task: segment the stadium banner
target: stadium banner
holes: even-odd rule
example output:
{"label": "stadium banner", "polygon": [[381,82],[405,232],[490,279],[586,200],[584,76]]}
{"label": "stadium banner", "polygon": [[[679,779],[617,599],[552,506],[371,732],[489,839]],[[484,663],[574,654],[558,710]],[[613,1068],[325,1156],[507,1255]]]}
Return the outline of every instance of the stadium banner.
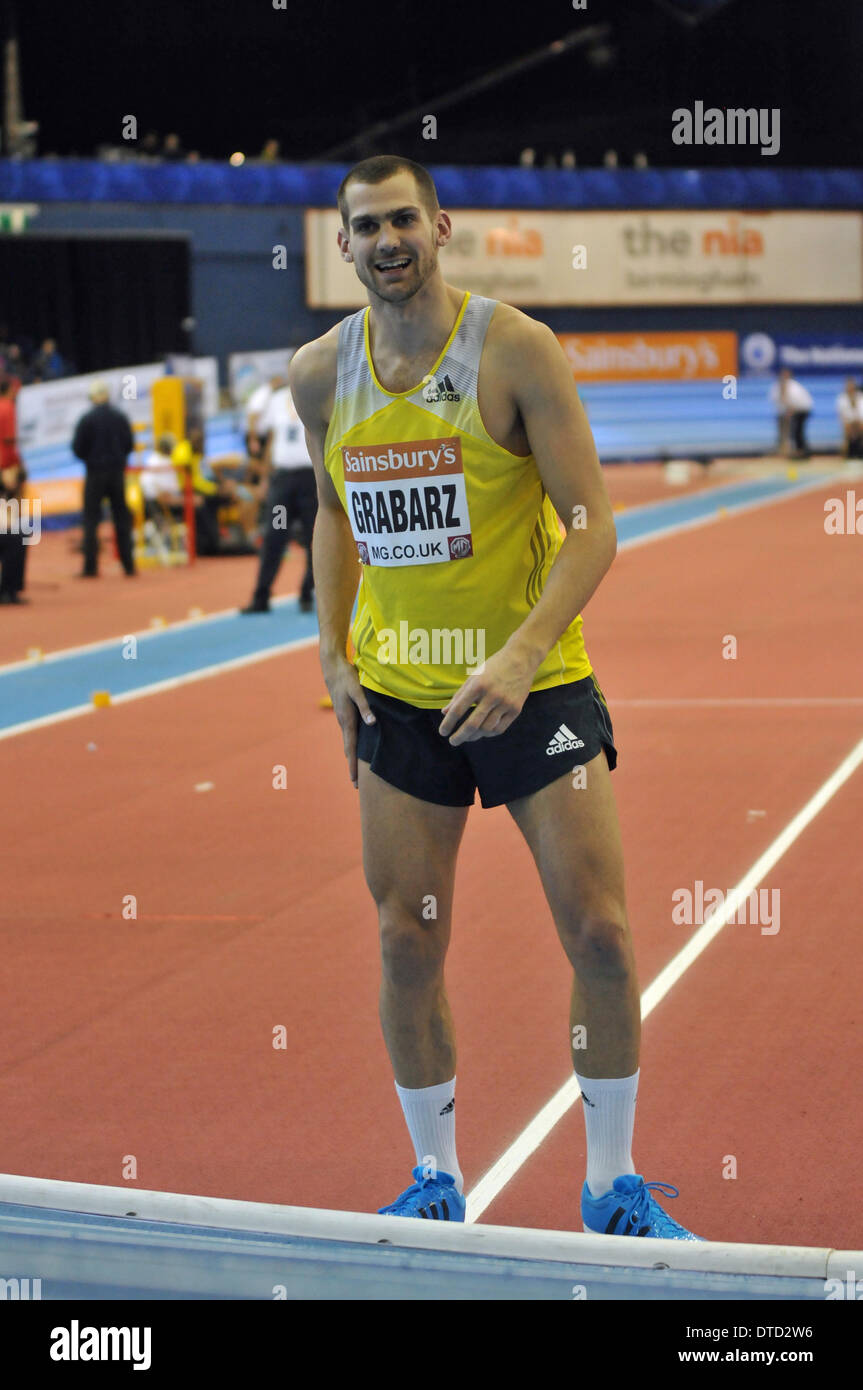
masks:
{"label": "stadium banner", "polygon": [[288,365],[296,349],[292,348],[231,353],[228,359],[228,374],[230,394],[234,405],[243,406],[257,387],[266,382],[274,375],[286,376]]}
{"label": "stadium banner", "polygon": [[[454,284],[519,306],[609,306],[863,302],[863,215],[857,212],[609,211],[493,211],[455,208],[453,212],[453,237],[440,254],[444,275]],[[341,260],[336,239],[341,220],[336,209],[308,209],[305,214],[306,296],[309,307],[351,309],[367,303],[353,266]]]}
{"label": "stadium banner", "polygon": [[696,332],[674,332],[557,334],[558,338],[571,365],[576,380],[582,382],[602,382],[650,380],[667,381],[717,379],[737,373],[737,334],[733,332]]}
{"label": "stadium banner", "polygon": [[863,334],[776,335],[765,332],[752,332],[741,338],[740,349],[740,366],[742,376],[771,376],[785,368],[802,375],[850,375],[859,378],[863,375]]}
{"label": "stadium banner", "polygon": [[[17,424],[20,447],[25,450],[49,446],[69,446],[78,420],[90,407],[89,390],[96,381],[104,381],[109,389],[111,403],[124,411],[131,423],[150,427],[152,423],[151,389],[153,382],[166,374],[165,363],[158,362],[113,369],[22,387],[16,398]],[[174,373],[198,377],[204,381],[204,407],[206,416],[218,410],[218,363],[216,357],[206,358],[178,358],[173,361],[193,370]]]}

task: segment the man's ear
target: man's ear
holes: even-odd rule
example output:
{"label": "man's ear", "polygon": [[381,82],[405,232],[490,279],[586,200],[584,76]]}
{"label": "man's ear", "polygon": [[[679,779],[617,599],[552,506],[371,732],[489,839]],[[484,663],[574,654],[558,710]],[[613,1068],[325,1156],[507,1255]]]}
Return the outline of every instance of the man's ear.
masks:
{"label": "man's ear", "polygon": [[440,209],[437,215],[435,227],[436,235],[436,247],[440,248],[447,244],[451,238],[452,234],[452,223],[449,215]]}
{"label": "man's ear", "polygon": [[350,243],[349,236],[340,227],[337,237],[339,249],[343,259],[347,263],[353,263],[353,257],[350,248]]}

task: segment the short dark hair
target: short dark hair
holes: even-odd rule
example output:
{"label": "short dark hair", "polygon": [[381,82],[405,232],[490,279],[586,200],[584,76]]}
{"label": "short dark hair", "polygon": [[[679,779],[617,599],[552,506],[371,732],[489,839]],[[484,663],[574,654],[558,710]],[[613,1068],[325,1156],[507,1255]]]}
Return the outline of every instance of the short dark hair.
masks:
{"label": "short dark hair", "polygon": [[379,184],[402,170],[413,174],[420,197],[430,217],[434,217],[439,209],[438,195],[433,179],[424,167],[404,156],[380,155],[363,160],[354,166],[341,182],[337,196],[338,205],[343,227],[347,230],[349,215],[346,194],[348,184],[356,182]]}

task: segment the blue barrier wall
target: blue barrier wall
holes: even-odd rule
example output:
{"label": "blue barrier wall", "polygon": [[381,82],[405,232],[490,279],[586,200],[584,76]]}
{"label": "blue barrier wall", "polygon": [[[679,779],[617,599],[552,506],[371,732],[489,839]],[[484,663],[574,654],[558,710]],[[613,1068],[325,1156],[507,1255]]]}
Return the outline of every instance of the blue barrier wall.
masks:
{"label": "blue barrier wall", "polygon": [[[583,169],[572,171],[486,166],[430,166],[444,206],[550,208],[819,208],[858,208],[863,206],[863,169],[785,169],[763,164],[747,168],[693,169]],[[293,206],[331,206],[348,165],[244,165],[236,169],[224,163],[154,164],[42,159],[16,161],[0,160],[0,198],[7,201],[66,202],[70,201]]]}

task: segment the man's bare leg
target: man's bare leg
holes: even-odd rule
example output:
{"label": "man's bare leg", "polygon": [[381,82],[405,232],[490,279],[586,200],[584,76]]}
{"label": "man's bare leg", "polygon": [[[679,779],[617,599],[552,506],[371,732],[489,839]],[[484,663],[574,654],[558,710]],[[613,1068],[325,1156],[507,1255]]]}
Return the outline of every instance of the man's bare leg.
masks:
{"label": "man's bare leg", "polygon": [[605,753],[601,753],[585,767],[585,787],[574,786],[571,772],[532,795],[507,805],[532,851],[563,948],[574,970],[570,1028],[584,1028],[584,1045],[571,1053],[578,1073],[585,1077],[610,1078],[630,1076],[637,1070],[640,1040],[640,1000],[630,931],[626,913],[622,849],[617,815]]}
{"label": "man's bare leg", "polygon": [[414,1089],[442,1084],[454,1077],[456,1061],[454,1030],[444,984],[444,963],[449,940],[456,859],[469,808],[439,806],[408,795],[373,774],[367,762],[357,761],[365,877],[378,909],[382,965],[380,1020],[397,1084]]}

